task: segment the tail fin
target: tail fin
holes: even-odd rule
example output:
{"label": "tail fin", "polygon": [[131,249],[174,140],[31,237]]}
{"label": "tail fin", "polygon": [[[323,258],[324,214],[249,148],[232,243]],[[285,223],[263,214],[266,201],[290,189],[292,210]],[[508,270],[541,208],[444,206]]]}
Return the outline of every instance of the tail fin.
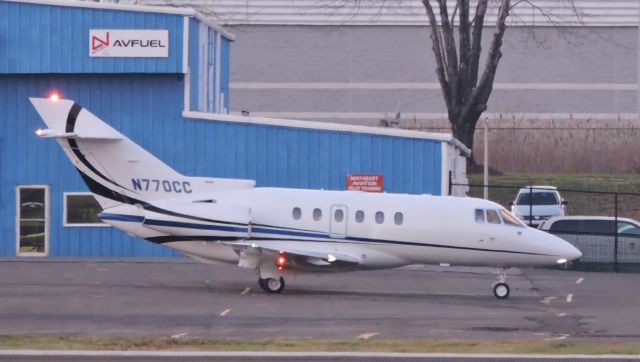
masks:
{"label": "tail fin", "polygon": [[49,129],[39,130],[35,133],[41,137],[55,137],[104,210],[123,203],[144,205],[152,201],[161,199],[190,197],[197,193],[232,188],[249,188],[254,186],[254,181],[244,180],[209,179],[183,176],[85,109],[70,99],[53,100],[45,98],[30,98],[31,102]]}

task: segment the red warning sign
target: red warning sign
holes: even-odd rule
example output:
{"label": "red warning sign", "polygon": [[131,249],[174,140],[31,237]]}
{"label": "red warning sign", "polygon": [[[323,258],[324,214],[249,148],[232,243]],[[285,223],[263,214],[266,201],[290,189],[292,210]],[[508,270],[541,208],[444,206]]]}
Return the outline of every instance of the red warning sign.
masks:
{"label": "red warning sign", "polygon": [[383,192],[383,175],[379,174],[347,174],[347,190],[354,191],[377,192]]}

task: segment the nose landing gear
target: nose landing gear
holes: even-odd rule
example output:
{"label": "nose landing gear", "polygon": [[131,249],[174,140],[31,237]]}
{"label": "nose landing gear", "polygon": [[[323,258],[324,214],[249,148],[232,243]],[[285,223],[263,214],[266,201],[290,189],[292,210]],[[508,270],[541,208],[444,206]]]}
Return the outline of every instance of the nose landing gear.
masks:
{"label": "nose landing gear", "polygon": [[506,274],[505,270],[501,268],[499,271],[498,281],[493,284],[493,293],[496,298],[501,299],[507,299],[510,293],[510,289],[506,281]]}

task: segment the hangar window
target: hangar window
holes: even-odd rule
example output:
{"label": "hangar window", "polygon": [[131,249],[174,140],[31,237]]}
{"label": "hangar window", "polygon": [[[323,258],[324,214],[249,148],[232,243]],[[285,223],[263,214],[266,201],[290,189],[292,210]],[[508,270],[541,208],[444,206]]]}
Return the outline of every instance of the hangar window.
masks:
{"label": "hangar window", "polygon": [[384,222],[384,213],[381,211],[377,211],[375,215],[375,219],[376,223],[381,224]]}
{"label": "hangar window", "polygon": [[110,226],[102,222],[98,215],[103,211],[91,193],[64,193],[64,216],[63,225],[69,227],[100,226]]}
{"label": "hangar window", "polygon": [[397,225],[401,225],[403,222],[403,214],[400,212],[396,212],[394,216],[394,223]]}
{"label": "hangar window", "polygon": [[361,210],[357,210],[355,214],[355,219],[357,223],[362,223],[364,221],[364,217],[365,217],[364,211]]}
{"label": "hangar window", "polygon": [[16,232],[17,240],[16,249],[17,255],[47,255],[49,242],[49,221],[50,217],[49,200],[49,186],[45,185],[20,185],[16,187]]}
{"label": "hangar window", "polygon": [[317,208],[315,208],[312,215],[314,220],[317,221],[319,221],[322,217],[322,213],[321,209]]}
{"label": "hangar window", "polygon": [[301,209],[298,207],[294,207],[292,211],[292,215],[293,219],[298,220],[301,218]]}
{"label": "hangar window", "polygon": [[501,224],[501,219],[496,210],[486,210],[486,216],[488,223],[493,224]]}
{"label": "hangar window", "polygon": [[485,214],[483,209],[475,209],[475,221],[478,223],[484,223],[485,221]]}

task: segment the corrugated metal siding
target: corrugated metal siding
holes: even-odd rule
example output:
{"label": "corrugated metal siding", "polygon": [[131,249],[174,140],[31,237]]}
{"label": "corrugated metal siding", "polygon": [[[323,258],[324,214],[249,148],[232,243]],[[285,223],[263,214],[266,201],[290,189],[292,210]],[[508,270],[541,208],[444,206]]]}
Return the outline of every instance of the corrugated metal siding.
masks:
{"label": "corrugated metal siding", "polygon": [[[222,24],[253,24],[276,25],[290,24],[319,25],[425,25],[427,21],[424,8],[419,0],[401,0],[393,1],[383,0],[361,1],[301,0],[240,0],[142,0],[142,3],[153,5],[189,5],[214,18]],[[537,0],[530,2],[520,2],[511,12],[510,22],[514,26],[526,26],[531,25],[540,26],[561,25],[578,26],[583,24],[590,26],[636,26],[638,22],[638,9],[639,5],[637,0],[616,0],[612,1],[592,0],[575,0],[569,1],[547,0]],[[485,20],[487,24],[495,24],[496,10],[490,9]],[[574,3],[581,20],[577,20],[573,7]],[[452,14],[455,1],[450,1],[451,10],[448,14]],[[471,1],[471,8],[475,10],[475,1]],[[134,2],[134,0],[120,0],[120,2]]]}
{"label": "corrugated metal siding", "polygon": [[272,186],[298,188],[344,190],[346,175],[350,173],[375,173],[384,175],[384,188],[386,192],[423,194],[441,194],[441,143],[437,141],[331,131],[213,121],[187,120],[194,125],[185,128],[186,137],[194,141],[192,147],[185,149],[185,159],[200,160],[183,166],[187,173],[222,177],[255,179],[258,186]]}
{"label": "corrugated metal siding", "polygon": [[200,29],[198,21],[192,18],[189,21],[189,47],[188,54],[190,85],[189,83],[190,90],[190,105],[189,109],[194,110],[199,109],[199,86],[200,66],[199,68],[200,60]]}
{"label": "corrugated metal siding", "polygon": [[227,113],[231,107],[229,107],[230,101],[229,85],[230,73],[230,41],[223,37],[222,40],[220,56],[221,65],[220,78],[220,93],[224,95],[224,104],[221,105],[222,109],[219,110],[218,113]]}
{"label": "corrugated metal siding", "polygon": [[187,119],[181,118],[181,107],[173,102],[182,96],[182,80],[174,75],[2,75],[0,79],[0,109],[4,110],[0,123],[3,131],[0,135],[0,255],[15,255],[15,184],[47,184],[51,186],[51,222],[50,255],[105,256],[168,256],[177,254],[169,250],[129,236],[112,228],[71,228],[62,226],[63,192],[84,191],[88,190],[54,140],[37,139],[32,132],[43,124],[27,99],[31,96],[44,96],[52,89],[59,89],[66,98],[74,99],[177,170],[188,175],[211,176],[256,179],[259,186],[274,186],[340,190],[345,188],[345,176],[349,173],[382,173],[385,177],[385,191],[441,194],[441,144],[437,141],[270,126]]}
{"label": "corrugated metal siding", "polygon": [[[95,9],[8,2],[0,1],[0,73],[180,73],[182,69],[182,44],[183,16],[178,15]],[[169,29],[169,58],[89,58],[89,32],[91,28],[138,29]]]}
{"label": "corrugated metal siding", "polygon": [[[221,113],[223,109],[218,109],[219,102],[217,98],[222,89],[218,93],[216,87],[224,87],[225,96],[228,97],[229,69],[229,46],[230,40],[222,36],[219,44],[219,33],[213,28],[192,18],[189,23],[189,66],[190,88],[190,110],[205,112],[210,112]],[[221,62],[221,74],[217,74],[217,62]],[[220,60],[216,51],[217,46],[223,46],[220,50]],[[217,78],[223,76],[226,81],[221,81],[218,85]]]}

